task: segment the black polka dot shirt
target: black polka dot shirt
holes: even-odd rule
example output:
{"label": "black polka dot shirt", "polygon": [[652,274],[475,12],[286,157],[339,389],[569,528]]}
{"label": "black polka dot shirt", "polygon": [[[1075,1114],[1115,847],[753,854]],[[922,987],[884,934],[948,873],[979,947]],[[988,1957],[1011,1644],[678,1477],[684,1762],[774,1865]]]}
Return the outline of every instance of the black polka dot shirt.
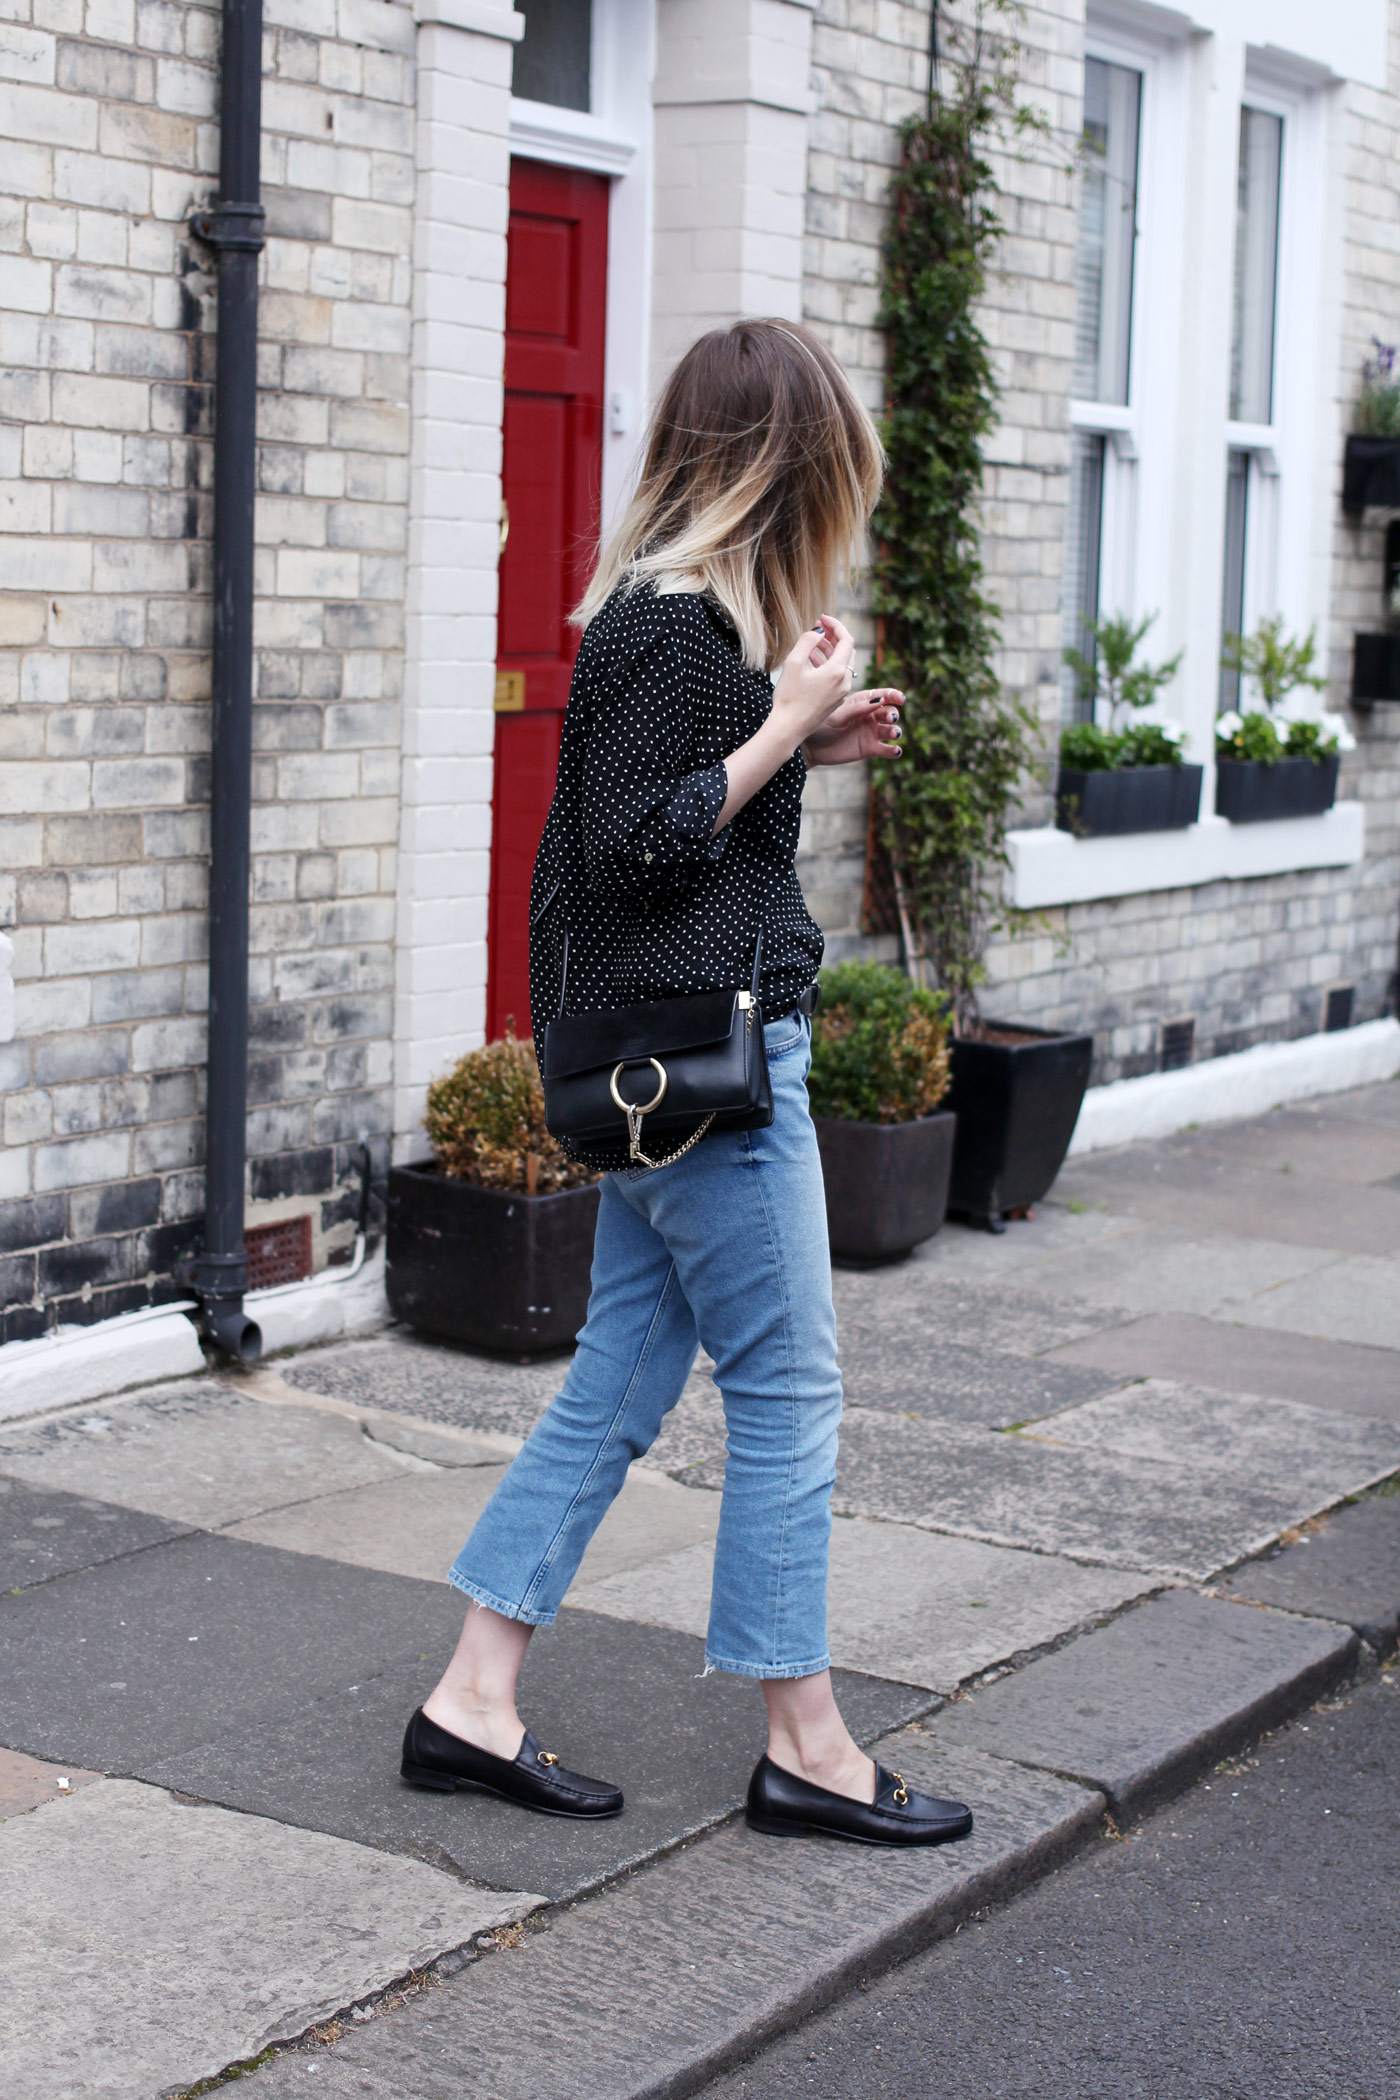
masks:
{"label": "black polka dot shirt", "polygon": [[[806,760],[799,748],[717,834],[712,830],[729,790],[724,758],[753,735],[772,708],[773,679],[747,666],[730,616],[707,591],[659,591],[648,581],[614,590],[582,633],[565,710],[555,792],[535,859],[530,896],[530,996],[537,1057],[541,1062],[545,1024],[558,1009],[564,923],[570,929],[565,1009],[574,1012],[750,983],[756,935],[764,930],[760,1001],[765,1020],[783,1015],[818,975],[824,937],[807,909],[795,868]],[[590,1149],[592,1163],[626,1165],[624,1144],[612,1163]]]}

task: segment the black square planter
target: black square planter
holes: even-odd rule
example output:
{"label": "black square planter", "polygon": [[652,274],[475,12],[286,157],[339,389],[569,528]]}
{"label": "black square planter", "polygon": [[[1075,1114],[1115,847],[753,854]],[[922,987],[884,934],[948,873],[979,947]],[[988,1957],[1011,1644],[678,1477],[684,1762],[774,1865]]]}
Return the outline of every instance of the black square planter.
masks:
{"label": "black square planter", "polygon": [[1354,638],[1353,673],[1351,700],[1355,706],[1366,708],[1376,704],[1400,701],[1400,633],[1357,633]]}
{"label": "black square planter", "polygon": [[1348,434],[1345,445],[1342,501],[1345,512],[1358,514],[1367,507],[1400,508],[1400,436],[1382,436]]}
{"label": "black square planter", "polygon": [[1272,762],[1224,759],[1217,762],[1216,811],[1234,822],[1264,821],[1321,814],[1334,804],[1339,771],[1340,753],[1318,760],[1305,757],[1285,757]]}
{"label": "black square planter", "polygon": [[1153,766],[1084,770],[1060,766],[1056,787],[1056,826],[1078,836],[1117,835],[1184,827],[1194,823],[1199,815],[1203,766],[1162,764]]}
{"label": "black square planter", "polygon": [[945,1218],[952,1165],[956,1118],[941,1107],[925,1116],[889,1125],[815,1115],[825,1186],[830,1249],[834,1260],[853,1266],[866,1266],[898,1259],[938,1231]]}
{"label": "black square planter", "polygon": [[419,1331],[466,1345],[521,1358],[569,1348],[586,1316],[599,1194],[597,1182],[536,1197],[488,1188],[443,1174],[433,1161],[390,1169],[386,1242],[386,1289],[393,1316]]}
{"label": "black square planter", "polygon": [[987,1021],[985,1026],[1008,1040],[954,1036],[951,1046],[952,1086],[945,1104],[956,1113],[957,1127],[949,1210],[995,1231],[1002,1230],[1002,1213],[1026,1208],[1046,1195],[1064,1162],[1089,1079],[1093,1050],[1092,1034],[1065,1034],[1020,1023]]}

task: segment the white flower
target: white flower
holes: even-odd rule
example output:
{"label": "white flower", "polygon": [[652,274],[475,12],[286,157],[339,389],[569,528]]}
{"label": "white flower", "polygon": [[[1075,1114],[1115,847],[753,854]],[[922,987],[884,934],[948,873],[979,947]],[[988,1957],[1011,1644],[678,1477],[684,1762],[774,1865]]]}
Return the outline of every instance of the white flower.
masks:
{"label": "white flower", "polygon": [[1319,725],[1324,737],[1334,736],[1337,741],[1337,748],[1340,753],[1356,749],[1356,741],[1351,732],[1345,717],[1341,713],[1333,711],[1325,711],[1319,717]]}
{"label": "white flower", "polygon": [[1218,716],[1216,722],[1216,731],[1217,737],[1228,741],[1240,733],[1243,727],[1243,718],[1236,710],[1227,710]]}
{"label": "white flower", "polygon": [[1184,731],[1180,725],[1173,723],[1157,724],[1160,734],[1168,743],[1179,744],[1184,740]]}

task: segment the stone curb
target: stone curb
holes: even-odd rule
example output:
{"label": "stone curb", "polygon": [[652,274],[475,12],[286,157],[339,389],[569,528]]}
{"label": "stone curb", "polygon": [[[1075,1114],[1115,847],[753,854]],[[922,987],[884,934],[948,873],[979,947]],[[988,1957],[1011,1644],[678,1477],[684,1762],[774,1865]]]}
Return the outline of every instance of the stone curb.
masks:
{"label": "stone curb", "polygon": [[[947,1738],[939,1725],[944,1713],[873,1746],[921,1783],[981,1801],[982,1856],[969,1856],[979,1836],[927,1853],[895,1854],[829,1842],[786,1845],[748,1833],[740,1820],[703,1835],[576,1905],[539,1912],[528,1928],[524,1950],[494,1955],[425,2000],[357,2030],[331,2052],[291,2050],[240,2081],[252,2100],[403,2100],[458,2100],[464,2064],[496,2100],[682,2100],[846,1993],[948,1935],[988,1905],[1006,1902],[1083,1850],[1102,1830],[1112,1790]],[[1189,1756],[1165,1754],[1133,1795],[1132,1813],[1175,1797],[1219,1759],[1304,1711],[1322,1693],[1373,1674],[1374,1662],[1356,1635],[1339,1637],[1329,1653],[1292,1669],[1193,1736]],[[1020,1829],[997,1835],[1008,1814]]]}

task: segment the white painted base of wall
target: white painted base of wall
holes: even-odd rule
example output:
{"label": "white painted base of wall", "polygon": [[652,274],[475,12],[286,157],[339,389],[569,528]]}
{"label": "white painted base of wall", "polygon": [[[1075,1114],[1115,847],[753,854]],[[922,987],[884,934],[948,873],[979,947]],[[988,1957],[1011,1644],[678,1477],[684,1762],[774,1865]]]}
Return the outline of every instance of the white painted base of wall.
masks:
{"label": "white painted base of wall", "polygon": [[1384,1018],[1347,1030],[1316,1034],[1285,1042],[1267,1043],[1177,1070],[1121,1080],[1088,1090],[1070,1147],[1071,1157],[1112,1146],[1164,1137],[1189,1125],[1258,1114],[1286,1102],[1383,1081],[1400,1074],[1400,1019]]}
{"label": "white painted base of wall", "polygon": [[67,1326],[33,1341],[13,1342],[0,1347],[0,1419],[10,1419],[101,1398],[136,1385],[205,1371],[205,1360],[190,1313],[173,1305],[145,1308],[85,1327]]}
{"label": "white painted base of wall", "polygon": [[[147,1308],[87,1327],[67,1326],[46,1337],[0,1346],[0,1420],[32,1415],[103,1398],[166,1379],[202,1374],[208,1369],[193,1319],[193,1300],[175,1305]],[[369,1260],[319,1273],[306,1281],[249,1293],[244,1305],[262,1330],[264,1355],[331,1341],[386,1324],[389,1314],[384,1285],[384,1251],[382,1247]]]}
{"label": "white painted base of wall", "polygon": [[382,1244],[375,1255],[344,1275],[331,1268],[303,1282],[250,1293],[245,1300],[246,1308],[262,1330],[264,1356],[328,1341],[385,1324],[390,1316],[385,1290],[385,1252]]}

